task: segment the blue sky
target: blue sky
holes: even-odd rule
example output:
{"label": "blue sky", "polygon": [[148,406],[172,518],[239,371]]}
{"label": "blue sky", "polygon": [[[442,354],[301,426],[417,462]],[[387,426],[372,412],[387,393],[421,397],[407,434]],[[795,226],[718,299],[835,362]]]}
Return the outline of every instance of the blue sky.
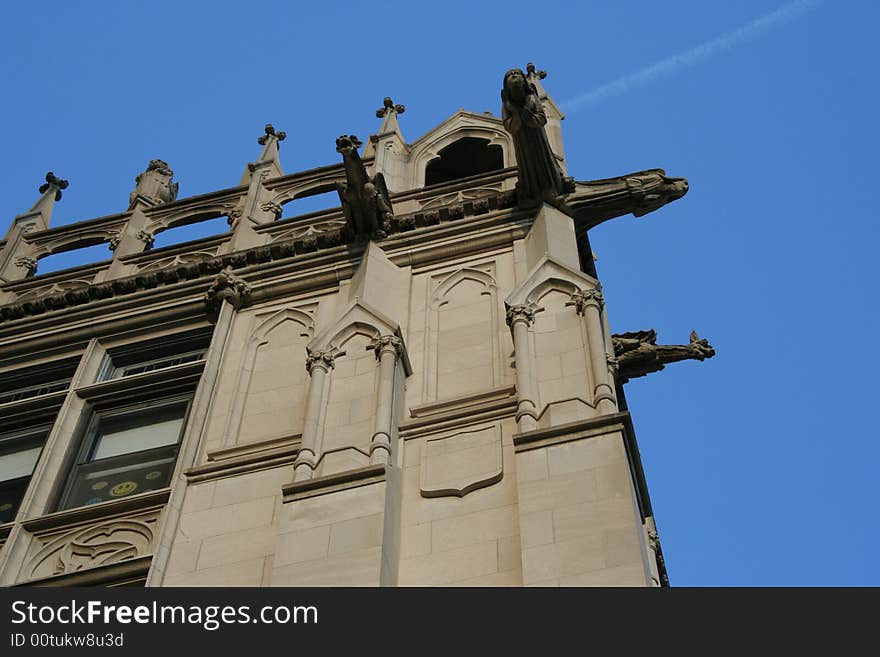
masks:
{"label": "blue sky", "polygon": [[718,349],[717,357],[704,363],[680,363],[626,387],[673,585],[879,585],[873,554],[880,539],[875,512],[878,450],[875,418],[878,321],[874,245],[879,233],[874,200],[880,5],[869,0],[681,2],[438,3],[418,7],[411,2],[323,3],[300,7],[285,2],[15,3],[5,7],[0,33],[0,67],[4,88],[0,125],[0,209],[6,222],[32,205],[45,172],[50,169],[71,183],[52,220],[57,225],[125,210],[134,177],[154,157],[171,163],[183,197],[237,184],[244,167],[260,153],[256,140],[268,120],[289,134],[280,154],[287,172],[337,162],[333,140],[344,132],[365,137],[379,127],[374,112],[386,94],[407,106],[400,125],[410,142],[460,108],[499,113],[501,80],[505,69],[532,61],[550,73],[544,85],[568,115],[563,124],[569,172],[582,181],[656,167],[691,181],[688,196],[645,218],[622,217],[591,232],[614,331],[655,328],[662,342],[683,343],[694,327]]}

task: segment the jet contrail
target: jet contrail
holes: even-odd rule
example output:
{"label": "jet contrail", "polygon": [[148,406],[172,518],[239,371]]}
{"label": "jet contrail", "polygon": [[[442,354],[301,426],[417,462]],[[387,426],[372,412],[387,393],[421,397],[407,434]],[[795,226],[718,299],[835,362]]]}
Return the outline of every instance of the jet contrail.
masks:
{"label": "jet contrail", "polygon": [[671,74],[681,69],[698,63],[714,55],[728,50],[762,35],[776,27],[792,21],[818,5],[821,0],[794,0],[768,14],[753,20],[738,28],[693,48],[671,56],[645,68],[561,103],[566,111],[571,112],[609,97],[624,93],[637,86]]}

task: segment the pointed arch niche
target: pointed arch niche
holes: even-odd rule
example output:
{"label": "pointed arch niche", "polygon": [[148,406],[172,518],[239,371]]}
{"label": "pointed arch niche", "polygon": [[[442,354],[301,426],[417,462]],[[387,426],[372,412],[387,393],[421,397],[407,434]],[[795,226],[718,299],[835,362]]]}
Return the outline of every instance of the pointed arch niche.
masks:
{"label": "pointed arch niche", "polygon": [[425,360],[424,401],[442,400],[473,392],[489,390],[501,385],[501,361],[499,351],[499,314],[494,262],[461,268],[451,273],[445,273],[434,277],[427,306],[427,339],[425,343]]}
{"label": "pointed arch niche", "polygon": [[248,339],[233,395],[232,406],[224,434],[224,446],[258,442],[300,434],[303,426],[303,416],[308,375],[304,366],[307,344],[314,334],[315,326],[314,316],[317,303],[301,307],[287,307],[258,313],[255,317],[255,326]]}

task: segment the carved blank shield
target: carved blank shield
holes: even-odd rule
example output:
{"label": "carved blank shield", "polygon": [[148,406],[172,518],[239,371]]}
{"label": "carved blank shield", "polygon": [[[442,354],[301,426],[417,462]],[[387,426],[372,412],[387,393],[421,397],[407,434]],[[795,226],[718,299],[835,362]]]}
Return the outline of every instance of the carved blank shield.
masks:
{"label": "carved blank shield", "polygon": [[457,496],[461,497],[477,489],[489,486],[500,481],[503,475],[503,465],[501,431],[499,426],[489,426],[473,430],[457,433],[449,436],[427,440],[423,449],[420,473],[420,490],[423,497]]}

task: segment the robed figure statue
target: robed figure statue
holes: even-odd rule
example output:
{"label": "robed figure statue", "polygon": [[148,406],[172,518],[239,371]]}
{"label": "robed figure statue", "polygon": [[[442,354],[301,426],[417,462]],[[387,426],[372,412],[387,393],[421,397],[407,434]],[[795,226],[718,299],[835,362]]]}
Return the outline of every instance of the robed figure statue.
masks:
{"label": "robed figure statue", "polygon": [[513,139],[518,168],[517,194],[521,205],[537,205],[543,202],[558,206],[564,202],[563,194],[573,191],[573,180],[564,176],[550,146],[544,127],[547,122],[547,117],[535,86],[527,81],[525,74],[521,69],[511,69],[505,74],[501,93],[503,124]]}

